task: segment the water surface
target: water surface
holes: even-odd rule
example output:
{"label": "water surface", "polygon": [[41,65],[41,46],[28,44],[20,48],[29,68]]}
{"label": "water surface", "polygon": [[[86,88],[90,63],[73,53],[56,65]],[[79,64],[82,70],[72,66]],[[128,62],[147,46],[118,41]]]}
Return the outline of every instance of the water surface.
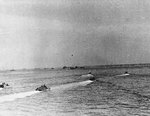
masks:
{"label": "water surface", "polygon": [[[0,90],[0,115],[3,116],[149,116],[150,114],[150,69],[145,67],[141,68],[115,68],[98,69],[98,68],[67,70],[32,70],[24,71],[0,72],[0,82],[7,82],[10,86],[4,89]],[[80,76],[87,73],[90,69],[97,79],[97,80],[92,82],[85,78],[83,78]],[[38,92],[34,90],[42,84],[45,84],[49,87],[51,87],[51,90],[46,92]],[[121,75],[126,71],[130,72],[130,75]]]}

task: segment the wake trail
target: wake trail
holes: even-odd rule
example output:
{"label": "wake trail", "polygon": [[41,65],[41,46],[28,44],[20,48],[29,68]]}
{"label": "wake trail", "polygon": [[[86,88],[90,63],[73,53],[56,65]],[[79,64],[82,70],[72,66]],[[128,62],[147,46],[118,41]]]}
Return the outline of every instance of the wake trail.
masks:
{"label": "wake trail", "polygon": [[122,74],[120,75],[115,75],[118,77],[127,76],[131,74]]}
{"label": "wake trail", "polygon": [[[20,98],[24,98],[29,96],[42,92],[40,91],[28,91],[30,92],[26,92],[16,93],[8,95],[0,96],[0,103],[11,101],[13,101]],[[75,88],[73,87],[84,86],[85,86],[90,83],[94,81],[88,80],[86,81],[78,82],[66,84],[62,85],[56,86],[51,87],[50,90],[51,91],[55,90],[59,92],[63,90]]]}
{"label": "wake trail", "polygon": [[51,87],[51,90],[58,90],[56,91],[63,90],[70,89],[80,86],[86,86],[88,84],[92,83],[94,81],[88,80],[86,81],[78,82],[66,84],[61,85],[57,86],[55,86]]}
{"label": "wake trail", "polygon": [[28,91],[30,92],[26,92],[16,93],[8,95],[0,96],[0,103],[9,101],[13,101],[20,98],[24,98],[28,96],[30,96],[34,94],[41,92],[39,91]]}

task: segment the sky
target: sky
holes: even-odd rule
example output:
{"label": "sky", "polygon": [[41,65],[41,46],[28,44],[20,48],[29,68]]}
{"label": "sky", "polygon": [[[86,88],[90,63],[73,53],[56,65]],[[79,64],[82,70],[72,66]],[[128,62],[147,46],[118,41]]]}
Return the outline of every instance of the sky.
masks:
{"label": "sky", "polygon": [[0,69],[16,69],[25,68],[58,67],[66,65],[66,66],[87,65],[102,65],[113,64],[146,63],[150,63],[150,0],[0,0],[0,65]]}

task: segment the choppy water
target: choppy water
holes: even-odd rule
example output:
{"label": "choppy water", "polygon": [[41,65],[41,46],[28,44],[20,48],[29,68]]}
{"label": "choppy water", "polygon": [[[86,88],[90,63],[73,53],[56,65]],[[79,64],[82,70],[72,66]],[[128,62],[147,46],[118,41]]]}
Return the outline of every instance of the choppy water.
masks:
{"label": "choppy water", "polygon": [[[97,81],[92,81],[80,76],[89,72],[89,69],[79,70],[80,69],[72,70],[47,70],[25,71],[0,72],[0,82],[7,82],[10,86],[1,90],[0,91],[0,116],[150,116],[150,68],[138,68],[104,69],[90,69],[97,79]],[[45,84],[52,89],[46,92],[38,92],[34,90],[42,84]],[[122,75],[126,70],[127,71],[132,74],[129,75]]]}

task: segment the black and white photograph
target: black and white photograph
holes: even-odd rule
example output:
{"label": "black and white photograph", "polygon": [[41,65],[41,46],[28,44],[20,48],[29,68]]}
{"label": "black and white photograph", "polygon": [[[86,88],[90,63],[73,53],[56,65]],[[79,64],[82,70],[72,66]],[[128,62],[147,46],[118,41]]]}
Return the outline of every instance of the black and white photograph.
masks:
{"label": "black and white photograph", "polygon": [[150,116],[150,0],[0,0],[0,116]]}

